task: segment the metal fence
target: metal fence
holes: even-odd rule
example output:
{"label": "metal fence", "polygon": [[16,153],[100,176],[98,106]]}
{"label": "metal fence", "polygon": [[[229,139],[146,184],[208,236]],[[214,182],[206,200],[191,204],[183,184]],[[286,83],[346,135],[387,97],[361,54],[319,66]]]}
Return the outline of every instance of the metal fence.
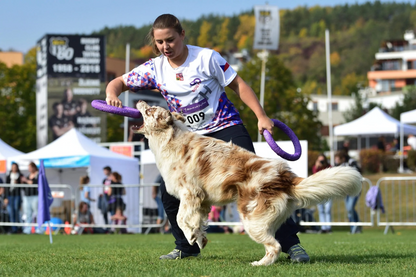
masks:
{"label": "metal fence", "polygon": [[[10,212],[11,206],[6,204],[2,201],[2,207],[0,207],[0,233],[8,231],[13,226],[21,228],[31,228],[30,233],[35,232],[39,233],[45,231],[45,225],[39,229],[35,219],[37,212],[37,198],[32,207],[28,207],[31,211],[32,216],[30,219],[26,213],[27,208],[25,206],[29,204],[25,194],[20,193],[19,203],[16,203],[18,210],[16,222],[9,222],[12,220]],[[74,204],[76,200],[73,189],[70,185],[62,184],[50,184],[51,193],[54,199],[54,203],[51,205],[50,210],[51,217],[61,218],[63,222],[68,221],[68,224],[52,223],[55,228],[68,227],[73,226],[72,215],[74,212]],[[25,188],[33,189],[35,185],[19,184],[12,185],[8,184],[0,184],[0,188],[4,188],[3,195],[3,199],[6,198],[10,200],[7,196],[6,191],[9,188],[24,190]]]}
{"label": "metal fence", "polygon": [[372,185],[371,181],[367,178],[363,178],[362,181],[363,186],[356,205],[355,208],[357,212],[359,218],[359,222],[350,222],[348,218],[348,212],[345,205],[345,199],[337,199],[333,200],[331,212],[332,216],[332,222],[319,222],[319,215],[317,210],[315,207],[311,207],[308,209],[312,209],[313,219],[308,221],[302,220],[300,223],[301,226],[323,226],[327,225],[332,226],[355,226],[352,231],[354,234],[357,226],[375,226],[375,222],[374,218],[375,212],[366,206],[365,200],[365,196],[368,191]]}
{"label": "metal fence", "polygon": [[385,177],[378,180],[377,185],[382,195],[383,205],[384,203],[385,213],[379,210],[377,212],[377,226],[385,226],[385,235],[390,228],[394,232],[393,226],[416,226],[416,177],[412,177]]}
{"label": "metal fence", "polygon": [[[94,218],[94,224],[82,224],[73,220],[79,218],[80,196],[81,190],[65,184],[51,184],[50,188],[55,200],[51,207],[51,218],[60,218],[64,223],[52,223],[56,232],[61,228],[72,228],[78,224],[82,229],[91,228],[99,228],[116,230],[125,229],[135,233],[145,233],[156,232],[166,224],[166,214],[161,224],[155,224],[158,216],[157,206],[152,197],[152,187],[160,185],[155,183],[137,185],[109,185],[113,188],[124,188],[126,193],[120,197],[125,205],[123,215],[127,217],[126,221],[115,224],[110,217],[115,213],[107,214],[110,220],[106,223],[98,202],[99,196],[104,194],[105,185],[88,185],[91,191],[91,196],[95,201],[91,202],[89,209]],[[302,219],[299,224],[307,227],[328,225],[333,226],[385,226],[385,234],[390,229],[394,231],[393,226],[416,226],[416,177],[386,177],[378,180],[377,185],[380,190],[386,212],[382,214],[381,210],[374,211],[365,204],[365,195],[372,186],[370,179],[363,178],[363,189],[356,205],[356,209],[361,222],[349,222],[348,215],[343,199],[335,200],[332,207],[332,222],[319,222],[318,212],[314,207],[310,207],[309,212],[310,218]],[[37,227],[37,223],[23,218],[16,222],[8,222],[0,213],[0,230],[11,226],[28,227]],[[209,222],[209,226],[238,226],[242,224],[236,215],[236,205],[231,203],[228,207],[230,213],[234,209],[234,217],[227,221],[215,222]],[[33,185],[13,185],[22,188],[33,187]],[[0,188],[8,188],[12,185],[0,184]],[[115,202],[114,207],[121,203]],[[20,212],[24,213],[23,206]]]}

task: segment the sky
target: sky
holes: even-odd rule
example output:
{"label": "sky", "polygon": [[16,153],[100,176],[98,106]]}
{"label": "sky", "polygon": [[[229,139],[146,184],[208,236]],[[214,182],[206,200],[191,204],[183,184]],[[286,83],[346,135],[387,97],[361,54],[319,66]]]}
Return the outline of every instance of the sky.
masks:
{"label": "sky", "polygon": [[[248,0],[183,0],[179,1],[171,0],[130,1],[124,0],[37,0],[0,0],[0,50],[5,51],[17,51],[25,53],[36,45],[37,41],[46,34],[89,34],[94,31],[98,31],[106,27],[112,27],[130,25],[140,27],[146,24],[151,24],[160,14],[169,13],[173,14],[180,19],[197,20],[200,16],[211,14],[229,16],[250,10],[256,5],[262,5],[267,4],[276,6],[280,9],[293,9],[299,6],[329,6],[362,3],[368,2],[368,0],[273,0],[266,1]],[[382,2],[403,2],[415,4],[415,0],[387,0]]]}

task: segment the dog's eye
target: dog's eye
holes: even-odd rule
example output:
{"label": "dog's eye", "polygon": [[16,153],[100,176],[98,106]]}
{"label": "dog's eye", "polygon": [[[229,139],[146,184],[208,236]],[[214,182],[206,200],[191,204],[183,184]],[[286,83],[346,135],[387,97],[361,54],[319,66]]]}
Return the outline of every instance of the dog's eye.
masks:
{"label": "dog's eye", "polygon": [[146,115],[149,116],[153,114],[155,110],[155,108],[150,108],[146,110]]}

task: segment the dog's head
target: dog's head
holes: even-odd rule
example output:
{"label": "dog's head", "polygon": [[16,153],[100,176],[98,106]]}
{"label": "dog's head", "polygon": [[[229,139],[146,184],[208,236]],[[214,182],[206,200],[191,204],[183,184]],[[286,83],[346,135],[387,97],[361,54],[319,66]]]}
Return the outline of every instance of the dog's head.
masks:
{"label": "dog's head", "polygon": [[182,122],[186,122],[183,116],[177,113],[172,113],[165,109],[161,107],[156,106],[150,107],[147,103],[143,101],[139,101],[136,106],[141,113],[143,118],[143,125],[135,132],[140,133],[145,135],[145,136],[150,134],[153,132],[162,132],[167,129],[172,128],[176,119]]}

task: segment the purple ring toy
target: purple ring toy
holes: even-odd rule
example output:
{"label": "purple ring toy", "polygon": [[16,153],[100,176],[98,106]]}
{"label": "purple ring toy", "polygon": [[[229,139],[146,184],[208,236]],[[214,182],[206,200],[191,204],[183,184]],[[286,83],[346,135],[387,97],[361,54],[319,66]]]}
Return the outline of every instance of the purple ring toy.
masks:
{"label": "purple ring toy", "polygon": [[124,106],[122,106],[122,108],[109,105],[107,105],[106,101],[102,100],[94,100],[91,102],[91,106],[96,109],[105,112],[132,118],[141,118],[142,116],[139,110],[130,107]]}
{"label": "purple ring toy", "polygon": [[263,135],[265,139],[274,152],[281,157],[290,161],[295,161],[299,159],[301,155],[302,151],[299,140],[298,139],[294,132],[286,125],[280,121],[275,119],[272,119],[273,122],[275,127],[277,127],[283,131],[289,137],[293,144],[295,149],[295,153],[294,154],[290,154],[284,151],[277,145],[269,131],[265,130],[263,131]]}

